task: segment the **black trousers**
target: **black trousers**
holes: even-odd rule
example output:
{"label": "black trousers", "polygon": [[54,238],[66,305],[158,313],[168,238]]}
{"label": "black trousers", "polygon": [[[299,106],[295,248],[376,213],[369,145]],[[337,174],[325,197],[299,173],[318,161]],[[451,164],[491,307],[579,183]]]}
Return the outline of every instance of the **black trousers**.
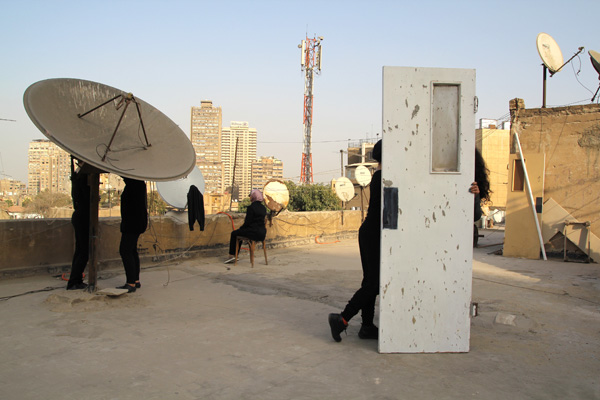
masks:
{"label": "black trousers", "polygon": [[89,223],[85,223],[85,221],[80,221],[76,218],[73,218],[72,221],[75,233],[75,249],[72,262],[71,272],[67,286],[68,288],[83,282],[83,273],[89,259]]}
{"label": "black trousers", "polygon": [[370,232],[364,225],[359,230],[359,247],[363,272],[363,279],[360,287],[349,301],[341,315],[347,321],[354,317],[360,311],[362,311],[362,323],[365,325],[372,325],[374,319],[376,298],[379,293],[380,269],[380,232]]}
{"label": "black trousers", "polygon": [[241,228],[231,232],[230,240],[229,253],[231,256],[235,256],[237,237],[239,236],[243,236],[252,240],[263,241],[265,237],[252,230]]}
{"label": "black trousers", "polygon": [[140,261],[137,249],[137,244],[140,234],[130,233],[122,233],[119,249],[126,275],[126,282],[129,284],[133,284],[137,281],[139,281],[140,273]]}

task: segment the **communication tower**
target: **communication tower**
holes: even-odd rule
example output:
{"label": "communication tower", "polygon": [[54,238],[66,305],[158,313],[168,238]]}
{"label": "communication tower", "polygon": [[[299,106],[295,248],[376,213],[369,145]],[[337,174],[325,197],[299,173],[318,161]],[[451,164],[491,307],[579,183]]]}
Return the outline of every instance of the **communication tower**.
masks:
{"label": "communication tower", "polygon": [[301,50],[301,66],[305,74],[304,101],[304,110],[303,119],[304,135],[300,183],[303,184],[313,183],[312,158],[311,148],[313,105],[313,83],[315,73],[319,75],[321,70],[322,50],[321,42],[324,37],[317,37],[310,39],[307,37],[298,46]]}

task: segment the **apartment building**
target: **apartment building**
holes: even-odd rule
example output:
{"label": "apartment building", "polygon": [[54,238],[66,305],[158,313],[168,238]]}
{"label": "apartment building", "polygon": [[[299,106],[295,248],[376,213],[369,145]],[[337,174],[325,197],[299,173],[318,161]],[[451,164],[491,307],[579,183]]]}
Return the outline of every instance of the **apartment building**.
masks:
{"label": "apartment building", "polygon": [[29,142],[28,157],[28,176],[27,195],[34,196],[43,191],[47,190],[53,193],[63,193],[70,194],[71,188],[71,183],[70,179],[71,169],[70,163],[71,159],[68,153],[49,140],[45,139],[40,139]]}
{"label": "apartment building", "polygon": [[252,189],[258,189],[262,190],[265,184],[271,179],[283,179],[283,162],[275,157],[271,156],[269,157],[261,157],[252,161],[251,168],[251,185]]}
{"label": "apartment building", "polygon": [[221,159],[222,113],[221,107],[215,107],[211,101],[207,100],[202,100],[200,107],[191,107],[191,129],[190,139],[195,150],[196,154],[196,164],[202,173],[205,180],[205,192],[210,193],[222,193],[224,189],[223,175],[224,171]]}
{"label": "apartment building", "polygon": [[222,128],[222,132],[221,159],[223,163],[224,173],[224,185],[226,190],[229,189],[233,196],[233,200],[241,200],[248,196],[252,188],[252,161],[256,159],[257,132],[255,128],[250,128],[248,122],[232,121],[229,127]]}

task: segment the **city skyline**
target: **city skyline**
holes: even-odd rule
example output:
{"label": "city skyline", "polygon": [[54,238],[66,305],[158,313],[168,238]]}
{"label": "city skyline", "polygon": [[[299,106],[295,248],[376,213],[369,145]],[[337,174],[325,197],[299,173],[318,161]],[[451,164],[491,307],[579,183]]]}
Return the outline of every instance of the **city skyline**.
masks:
{"label": "city skyline", "polygon": [[[131,1],[126,3],[110,1],[82,5],[73,1],[55,2],[33,1],[4,3],[0,31],[8,39],[4,48],[0,89],[0,176],[27,182],[27,150],[29,141],[46,138],[29,120],[21,103],[26,87],[42,79],[65,77],[85,79],[100,82],[135,94],[170,117],[189,136],[189,107],[199,106],[202,99],[210,99],[223,108],[223,121],[247,121],[261,133],[257,145],[258,155],[274,155],[284,162],[284,177],[298,182],[300,174],[303,132],[302,121],[303,81],[298,44],[306,37],[323,36],[323,70],[315,80],[313,134],[313,169],[315,182],[326,182],[339,176],[339,149],[346,149],[348,141],[381,135],[381,72],[383,65],[476,69],[479,109],[475,119],[506,117],[510,98],[523,98],[528,109],[542,106],[542,66],[534,41],[540,31],[552,35],[559,45],[566,61],[583,45],[586,50],[547,82],[547,106],[588,104],[598,85],[598,74],[592,69],[587,50],[600,50],[600,43],[595,42],[595,17],[600,9],[598,2],[582,1],[554,4],[546,1],[457,3],[431,1],[415,4],[387,1],[362,2],[354,1],[253,2]],[[578,15],[567,20],[566,15]]]}

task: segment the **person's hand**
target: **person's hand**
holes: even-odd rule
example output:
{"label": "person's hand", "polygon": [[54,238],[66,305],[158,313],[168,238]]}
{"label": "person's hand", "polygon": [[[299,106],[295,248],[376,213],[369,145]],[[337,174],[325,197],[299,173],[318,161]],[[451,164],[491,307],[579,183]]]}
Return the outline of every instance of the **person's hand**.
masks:
{"label": "person's hand", "polygon": [[475,194],[479,194],[480,192],[479,188],[477,184],[477,182],[473,182],[470,187],[469,190],[469,192]]}

